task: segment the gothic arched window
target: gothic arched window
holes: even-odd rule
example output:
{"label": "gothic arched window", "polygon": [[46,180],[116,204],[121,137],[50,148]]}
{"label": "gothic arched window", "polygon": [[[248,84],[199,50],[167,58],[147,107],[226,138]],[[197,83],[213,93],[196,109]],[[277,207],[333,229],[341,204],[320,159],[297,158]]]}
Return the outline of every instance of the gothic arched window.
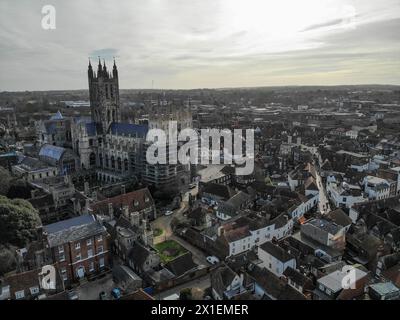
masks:
{"label": "gothic arched window", "polygon": [[120,157],[118,157],[117,160],[117,167],[119,171],[122,171],[122,162]]}
{"label": "gothic arched window", "polygon": [[109,160],[108,155],[105,155],[105,167],[108,168],[109,166]]}
{"label": "gothic arched window", "polygon": [[111,168],[114,169],[115,169],[115,160],[114,156],[111,156]]}
{"label": "gothic arched window", "polygon": [[129,159],[124,159],[124,171],[128,171],[129,170],[129,166],[127,165],[129,165],[128,160]]}

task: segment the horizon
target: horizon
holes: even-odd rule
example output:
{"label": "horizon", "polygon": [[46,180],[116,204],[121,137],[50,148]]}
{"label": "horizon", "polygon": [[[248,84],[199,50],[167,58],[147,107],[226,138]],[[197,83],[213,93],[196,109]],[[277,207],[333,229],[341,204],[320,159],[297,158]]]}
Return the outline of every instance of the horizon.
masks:
{"label": "horizon", "polygon": [[[136,91],[175,91],[183,91],[206,90],[243,90],[277,88],[316,88],[320,87],[324,88],[347,87],[400,87],[400,84],[384,84],[372,83],[370,84],[353,84],[313,85],[276,85],[244,87],[217,87],[213,88],[209,87],[200,88],[176,88],[172,89],[168,88],[120,88],[119,91],[127,91],[131,90]],[[69,89],[31,90],[20,90],[10,91],[6,90],[0,91],[0,93],[18,93],[29,92],[33,93],[38,92],[51,92],[74,91],[88,91],[88,88],[83,88],[79,89]]]}

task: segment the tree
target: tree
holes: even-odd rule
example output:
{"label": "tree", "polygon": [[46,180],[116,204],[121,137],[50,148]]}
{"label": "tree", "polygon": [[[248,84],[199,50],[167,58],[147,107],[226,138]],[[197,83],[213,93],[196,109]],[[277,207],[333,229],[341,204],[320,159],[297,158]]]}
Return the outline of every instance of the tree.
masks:
{"label": "tree", "polygon": [[11,199],[18,198],[25,199],[29,199],[31,196],[31,190],[33,190],[33,188],[23,179],[19,179],[12,181],[9,186],[9,189],[7,193],[7,197]]}
{"label": "tree", "polygon": [[0,187],[0,195],[7,195],[10,186],[10,182],[12,178],[8,170],[7,170],[1,166],[0,167],[0,182],[1,180]]}
{"label": "tree", "polygon": [[1,276],[15,269],[16,267],[16,260],[15,255],[12,249],[13,248],[8,248],[4,246],[0,246],[0,276]]}
{"label": "tree", "polygon": [[25,246],[31,240],[35,239],[36,235],[36,228],[41,225],[41,221],[38,212],[28,201],[21,199],[10,199],[0,195],[0,244],[5,244],[21,247]]}

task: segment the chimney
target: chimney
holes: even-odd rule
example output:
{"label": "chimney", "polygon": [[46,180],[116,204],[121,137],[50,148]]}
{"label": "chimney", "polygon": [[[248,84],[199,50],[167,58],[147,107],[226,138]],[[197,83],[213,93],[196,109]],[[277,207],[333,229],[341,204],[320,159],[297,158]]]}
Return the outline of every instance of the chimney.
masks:
{"label": "chimney", "polygon": [[97,201],[97,191],[93,191],[92,193],[92,197],[93,201]]}
{"label": "chimney", "polygon": [[126,218],[129,218],[129,207],[128,205],[124,205],[123,208],[123,213]]}
{"label": "chimney", "polygon": [[90,205],[89,201],[90,201],[87,197],[85,200],[85,214],[89,214],[89,209]]}
{"label": "chimney", "polygon": [[113,219],[114,215],[113,217],[113,211],[114,211],[112,203],[108,203],[108,213],[111,219]]}
{"label": "chimney", "polygon": [[126,187],[123,183],[123,185],[121,185],[121,194],[125,194],[126,192]]}

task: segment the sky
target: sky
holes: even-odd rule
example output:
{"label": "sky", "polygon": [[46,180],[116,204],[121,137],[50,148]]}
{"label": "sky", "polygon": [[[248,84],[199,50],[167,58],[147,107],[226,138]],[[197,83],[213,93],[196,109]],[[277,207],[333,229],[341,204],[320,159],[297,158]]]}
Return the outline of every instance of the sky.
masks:
{"label": "sky", "polygon": [[[174,0],[44,0],[0,0],[0,91],[86,89],[88,57],[96,66],[99,55],[110,65],[115,56],[119,72],[120,88],[132,88],[179,89],[297,85],[382,84],[400,84],[400,0]],[[42,29],[42,6],[52,4],[56,10],[55,29],[48,30]]]}

